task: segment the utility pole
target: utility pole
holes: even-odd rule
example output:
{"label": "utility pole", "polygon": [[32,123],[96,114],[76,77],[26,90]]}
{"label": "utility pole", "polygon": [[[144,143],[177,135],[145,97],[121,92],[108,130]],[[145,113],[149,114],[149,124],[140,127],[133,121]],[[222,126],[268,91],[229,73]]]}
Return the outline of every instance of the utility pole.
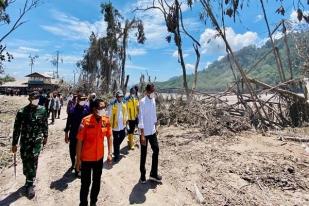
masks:
{"label": "utility pole", "polygon": [[39,56],[38,55],[32,56],[30,53],[29,57],[30,63],[29,63],[31,70],[31,75],[33,71],[34,62],[35,64],[35,59],[39,58]]}
{"label": "utility pole", "polygon": [[56,73],[55,71],[56,75],[56,78],[59,78],[59,62],[60,60],[63,64],[63,60],[64,59],[60,58],[60,52],[58,51],[56,51],[56,56],[51,59],[51,61],[52,65],[56,67]]}
{"label": "utility pole", "polygon": [[57,64],[56,62],[57,71],[56,69],[57,76],[57,80],[59,77],[59,69],[58,71],[59,67],[59,51],[55,52],[57,53],[56,60]]}
{"label": "utility pole", "polygon": [[73,73],[74,79],[73,86],[75,86],[75,76],[77,72],[74,70],[73,69]]}

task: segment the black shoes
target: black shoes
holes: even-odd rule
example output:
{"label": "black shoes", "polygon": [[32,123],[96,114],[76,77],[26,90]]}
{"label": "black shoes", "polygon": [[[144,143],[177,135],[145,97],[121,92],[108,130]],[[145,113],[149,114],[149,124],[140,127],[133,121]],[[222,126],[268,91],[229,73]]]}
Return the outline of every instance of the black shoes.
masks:
{"label": "black shoes", "polygon": [[33,199],[35,196],[34,186],[28,186],[27,185],[26,192],[28,199]]}
{"label": "black shoes", "polygon": [[77,171],[75,168],[75,177],[79,179],[81,178],[81,171]]}
{"label": "black shoes", "polygon": [[120,157],[114,157],[113,160],[114,163],[118,163],[120,161]]}
{"label": "black shoes", "polygon": [[162,176],[158,175],[154,176],[150,175],[149,180],[159,183],[163,182],[162,181]]}
{"label": "black shoes", "polygon": [[141,176],[140,181],[139,179],[140,183],[145,184],[146,182],[146,177],[145,176]]}

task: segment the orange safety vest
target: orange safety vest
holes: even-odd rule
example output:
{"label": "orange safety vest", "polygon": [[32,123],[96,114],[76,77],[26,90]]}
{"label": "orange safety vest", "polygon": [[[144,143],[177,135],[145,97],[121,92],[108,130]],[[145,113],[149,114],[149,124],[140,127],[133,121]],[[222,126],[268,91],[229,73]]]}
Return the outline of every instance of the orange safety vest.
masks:
{"label": "orange safety vest", "polygon": [[103,158],[104,156],[104,137],[110,138],[112,133],[110,122],[108,117],[107,116],[103,116],[98,123],[96,119],[94,118],[96,117],[92,114],[83,118],[80,127],[77,137],[78,140],[82,141],[82,145],[81,158],[82,161],[97,161]]}

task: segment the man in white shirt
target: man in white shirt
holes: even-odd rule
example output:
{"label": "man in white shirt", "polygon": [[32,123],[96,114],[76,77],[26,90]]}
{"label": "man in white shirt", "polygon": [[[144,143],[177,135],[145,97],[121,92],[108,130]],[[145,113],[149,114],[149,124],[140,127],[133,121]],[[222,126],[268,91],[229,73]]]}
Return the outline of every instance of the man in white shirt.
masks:
{"label": "man in white shirt", "polygon": [[159,147],[157,137],[156,125],[157,123],[156,107],[155,98],[154,93],[155,95],[155,89],[153,84],[147,84],[146,89],[146,93],[145,97],[140,100],[139,109],[139,122],[138,126],[140,130],[141,136],[140,135],[141,149],[140,170],[141,174],[140,181],[142,184],[146,183],[146,170],[145,166],[147,153],[147,146],[149,141],[153,152],[152,159],[152,166],[149,179],[157,182],[161,182],[162,178],[158,173],[158,165]]}

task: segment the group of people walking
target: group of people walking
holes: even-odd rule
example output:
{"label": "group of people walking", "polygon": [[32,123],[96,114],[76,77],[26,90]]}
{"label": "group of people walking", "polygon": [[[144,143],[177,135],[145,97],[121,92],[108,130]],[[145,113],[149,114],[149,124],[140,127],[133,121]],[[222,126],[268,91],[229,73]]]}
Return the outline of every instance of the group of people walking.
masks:
{"label": "group of people walking", "polygon": [[[68,117],[64,131],[65,133],[65,142],[69,144],[69,150],[71,162],[70,170],[74,173],[76,177],[81,178],[80,201],[81,206],[88,205],[88,200],[89,188],[92,182],[90,197],[90,205],[96,205],[97,199],[100,189],[101,177],[103,166],[103,161],[105,154],[104,147],[105,137],[107,140],[107,163],[110,164],[119,162],[121,158],[120,153],[120,146],[128,133],[128,148],[134,151],[135,145],[134,134],[136,126],[139,128],[141,158],[140,159],[140,183],[146,183],[146,166],[145,168],[148,142],[150,143],[153,152],[152,159],[152,165],[149,178],[152,181],[161,182],[162,178],[158,173],[158,164],[159,148],[157,136],[157,122],[155,96],[155,88],[153,84],[147,84],[144,95],[139,101],[138,92],[135,88],[130,89],[130,95],[126,98],[122,91],[117,91],[113,100],[109,102],[100,98],[94,93],[88,97],[81,93],[73,94],[69,97],[67,108]],[[14,153],[17,151],[17,144],[20,136],[20,148],[24,174],[26,178],[27,197],[32,199],[35,195],[33,184],[36,174],[38,157],[42,147],[47,142],[48,130],[48,113],[46,109],[38,104],[40,95],[35,91],[29,95],[30,104],[20,110],[17,114],[14,126],[12,149]]]}
{"label": "group of people walking", "polygon": [[54,124],[55,120],[56,119],[60,119],[61,111],[62,106],[63,108],[64,102],[63,98],[61,94],[62,93],[54,92],[48,94],[42,91],[40,91],[38,105],[43,106],[44,106],[46,110],[48,113],[48,117],[52,116],[51,117],[51,124]]}

